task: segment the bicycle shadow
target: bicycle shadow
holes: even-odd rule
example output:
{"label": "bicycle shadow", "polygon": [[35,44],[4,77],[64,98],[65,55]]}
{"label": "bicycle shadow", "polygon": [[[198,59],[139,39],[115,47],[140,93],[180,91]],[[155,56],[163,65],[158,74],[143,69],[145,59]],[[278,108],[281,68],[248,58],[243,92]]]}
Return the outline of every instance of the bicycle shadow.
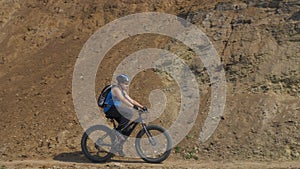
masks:
{"label": "bicycle shadow", "polygon": [[63,162],[67,162],[82,163],[90,163],[90,161],[86,158],[82,152],[78,151],[74,152],[64,152],[57,155],[52,159],[54,160]]}
{"label": "bicycle shadow", "polygon": [[[87,159],[81,151],[77,151],[73,152],[64,152],[57,155],[52,159],[54,160],[62,162],[82,163],[92,163],[90,164],[94,163]],[[114,162],[125,163],[147,163],[141,159],[134,159],[123,157],[121,157],[115,156],[107,162],[106,163]]]}

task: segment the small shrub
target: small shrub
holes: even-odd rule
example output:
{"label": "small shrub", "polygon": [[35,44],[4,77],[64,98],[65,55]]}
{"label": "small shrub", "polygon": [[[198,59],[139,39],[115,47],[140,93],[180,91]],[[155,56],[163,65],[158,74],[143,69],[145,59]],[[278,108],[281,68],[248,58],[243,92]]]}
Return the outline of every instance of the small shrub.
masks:
{"label": "small shrub", "polygon": [[186,139],[191,139],[193,137],[190,135],[186,135]]}
{"label": "small shrub", "polygon": [[180,153],[181,152],[181,148],[178,146],[176,146],[175,149],[175,153]]}
{"label": "small shrub", "polygon": [[194,151],[191,151],[187,153],[185,157],[187,159],[193,159],[198,160],[199,159],[198,156],[196,156]]}

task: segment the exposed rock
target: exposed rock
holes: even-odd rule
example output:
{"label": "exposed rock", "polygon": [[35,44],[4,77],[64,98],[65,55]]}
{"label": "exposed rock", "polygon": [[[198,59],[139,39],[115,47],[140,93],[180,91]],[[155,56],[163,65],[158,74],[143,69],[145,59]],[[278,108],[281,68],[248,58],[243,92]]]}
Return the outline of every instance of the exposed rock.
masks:
{"label": "exposed rock", "polygon": [[247,4],[243,3],[226,2],[218,2],[215,7],[215,10],[222,11],[238,10],[241,10],[247,8]]}
{"label": "exposed rock", "polygon": [[291,19],[297,21],[299,21],[300,19],[300,9],[299,11],[293,14],[290,18]]}

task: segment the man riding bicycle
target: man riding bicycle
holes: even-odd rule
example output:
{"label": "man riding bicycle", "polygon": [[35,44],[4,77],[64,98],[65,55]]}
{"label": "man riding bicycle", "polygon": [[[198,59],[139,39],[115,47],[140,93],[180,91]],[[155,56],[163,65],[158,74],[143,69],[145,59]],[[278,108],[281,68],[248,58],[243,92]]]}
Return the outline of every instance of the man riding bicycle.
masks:
{"label": "man riding bicycle", "polygon": [[136,109],[141,108],[146,111],[148,109],[147,108],[131,98],[127,93],[126,90],[128,90],[130,79],[127,75],[123,74],[119,74],[116,78],[118,84],[112,87],[111,91],[108,94],[105,102],[106,106],[105,108],[104,106],[104,114],[105,112],[107,118],[111,118],[116,120],[118,123],[118,127],[116,128],[118,137],[122,140],[118,144],[118,148],[119,146],[118,152],[120,156],[124,156],[125,155],[122,149],[123,149],[123,145],[126,140],[121,134],[125,135],[127,137],[130,133],[121,130],[128,125],[133,115],[133,113],[132,109]]}

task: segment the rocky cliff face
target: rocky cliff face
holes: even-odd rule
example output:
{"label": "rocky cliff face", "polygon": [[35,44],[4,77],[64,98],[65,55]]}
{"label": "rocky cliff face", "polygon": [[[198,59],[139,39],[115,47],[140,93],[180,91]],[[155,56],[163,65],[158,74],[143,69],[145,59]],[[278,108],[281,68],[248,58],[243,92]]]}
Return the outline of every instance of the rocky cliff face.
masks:
{"label": "rocky cliff face", "polygon": [[[117,65],[121,59],[133,52],[148,47],[168,49],[174,53],[178,53],[187,61],[194,72],[201,87],[201,106],[197,122],[193,129],[174,151],[174,158],[229,159],[254,159],[295,160],[300,158],[300,139],[299,134],[300,110],[299,105],[300,85],[300,3],[296,0],[270,0],[266,1],[254,0],[227,1],[223,0],[206,1],[185,1],[181,0],[167,1],[118,0],[113,2],[109,1],[90,0],[82,2],[78,0],[68,0],[52,1],[48,0],[14,1],[0,1],[0,103],[1,139],[0,156],[2,160],[32,158],[51,158],[64,152],[73,152],[80,151],[80,137],[83,132],[77,119],[72,103],[71,87],[73,69],[78,55],[85,42],[94,32],[107,23],[126,15],[135,13],[152,11],[170,13],[186,19],[200,28],[209,37],[220,56],[226,73],[227,87],[227,101],[223,119],[213,137],[203,144],[199,145],[198,140],[199,131],[207,115],[210,98],[209,81],[205,69],[201,66],[193,65],[195,61],[193,55],[187,47],[168,38],[154,35],[144,35],[133,37],[120,43],[108,53],[106,60],[108,64],[99,66],[101,70],[107,70],[107,76],[98,78],[97,87],[101,88],[107,83],[114,69],[113,65]],[[146,93],[156,87],[167,86],[170,96],[178,90],[171,80],[163,80],[164,76],[148,71],[138,74],[142,81],[134,81],[133,87],[140,89],[132,92],[133,96],[147,103],[147,97],[140,94],[143,88]],[[178,100],[171,98],[170,111],[176,111],[172,107]],[[161,119],[162,125],[170,125],[166,119]]]}

